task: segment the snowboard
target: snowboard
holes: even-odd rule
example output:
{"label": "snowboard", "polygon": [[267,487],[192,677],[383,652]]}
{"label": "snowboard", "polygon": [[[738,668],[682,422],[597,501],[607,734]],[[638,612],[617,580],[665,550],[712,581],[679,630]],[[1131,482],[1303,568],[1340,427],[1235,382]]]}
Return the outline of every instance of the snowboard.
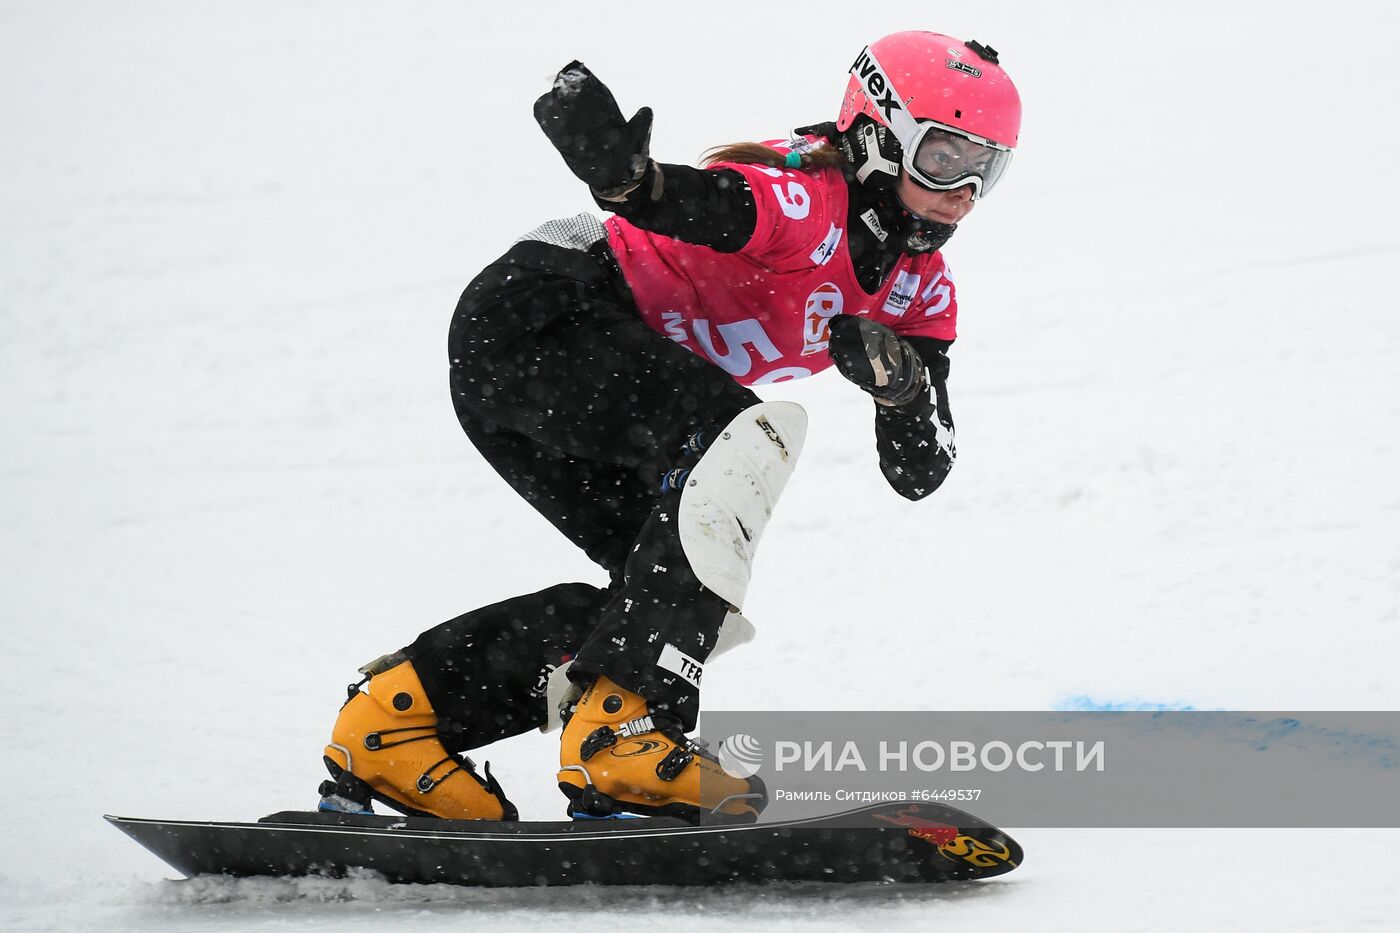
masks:
{"label": "snowboard", "polygon": [[390,882],[504,887],[591,884],[628,885],[705,885],[728,882],[934,882],[991,878],[1014,870],[1022,861],[1022,849],[1009,835],[958,809],[931,803],[882,803],[828,816],[787,821],[695,825],[670,817],[520,822],[456,821],[382,815],[299,811],[278,812],[253,823],[174,821],[106,816],[108,821],[184,875],[271,876],[320,875],[338,877],[357,869],[376,872]]}

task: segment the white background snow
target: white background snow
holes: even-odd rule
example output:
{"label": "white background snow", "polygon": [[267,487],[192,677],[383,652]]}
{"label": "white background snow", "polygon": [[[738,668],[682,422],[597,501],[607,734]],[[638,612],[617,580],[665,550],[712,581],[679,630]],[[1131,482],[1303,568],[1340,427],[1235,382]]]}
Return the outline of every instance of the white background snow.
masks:
{"label": "white background snow", "polygon": [[[1397,832],[1018,830],[1028,861],[1004,880],[971,888],[674,892],[489,892],[348,882],[171,883],[163,865],[104,824],[99,814],[242,819],[313,803],[322,743],[356,666],[460,611],[556,582],[602,578],[480,462],[454,421],[446,387],[446,325],[463,284],[525,229],[591,205],[532,122],[529,107],[559,66],[578,56],[609,82],[625,109],[656,108],[655,155],[690,162],[705,148],[834,117],[848,64],[865,41],[898,28],[935,28],[996,45],[1025,96],[1023,143],[1004,186],[978,208],[947,248],[963,302],[951,387],[961,458],[945,488],[920,505],[896,497],[876,472],[868,401],[834,374],[766,391],[807,405],[813,422],[805,458],[765,539],[748,605],[760,638],[710,668],[706,702],[725,709],[1046,709],[1071,700],[1245,709],[1396,709],[1400,584],[1400,319],[1395,306],[1400,13],[1389,3],[718,3],[695,4],[0,3],[0,706],[5,714],[0,790],[0,927],[29,930],[532,929],[599,921],[633,928],[1150,930],[1394,928]],[[487,753],[526,818],[558,817],[554,738],[528,734]]]}

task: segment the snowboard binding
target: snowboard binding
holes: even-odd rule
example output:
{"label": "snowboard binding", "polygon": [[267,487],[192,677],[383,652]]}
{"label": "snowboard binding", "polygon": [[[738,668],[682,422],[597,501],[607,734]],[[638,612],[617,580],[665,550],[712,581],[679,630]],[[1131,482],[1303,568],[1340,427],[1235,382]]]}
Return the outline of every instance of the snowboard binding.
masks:
{"label": "snowboard binding", "polygon": [[335,779],[323,781],[318,788],[321,798],[317,810],[327,812],[335,812],[351,814],[373,814],[372,800],[374,795],[369,785],[348,771],[342,769],[327,757],[323,757],[328,767],[333,773],[339,772]]}
{"label": "snowboard binding", "polygon": [[[756,821],[756,813],[766,805],[767,795],[763,791],[729,795],[708,810],[690,804],[674,803],[659,806],[645,807],[617,799],[599,790],[583,765],[561,766],[560,771],[573,771],[582,774],[585,782],[582,786],[564,781],[559,782],[560,789],[569,799],[565,814],[572,820],[617,820],[640,819],[647,817],[670,817],[694,824],[746,824]],[[751,806],[754,812],[726,812],[726,808],[744,804]],[[640,808],[646,813],[632,812]]]}

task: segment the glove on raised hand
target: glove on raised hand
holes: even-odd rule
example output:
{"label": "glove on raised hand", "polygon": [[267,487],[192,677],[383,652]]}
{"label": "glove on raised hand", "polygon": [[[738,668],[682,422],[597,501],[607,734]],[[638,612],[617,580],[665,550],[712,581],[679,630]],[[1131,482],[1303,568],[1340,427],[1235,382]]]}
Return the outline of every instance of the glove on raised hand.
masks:
{"label": "glove on raised hand", "polygon": [[640,183],[648,167],[652,112],[647,106],[639,109],[630,121],[625,120],[610,90],[580,62],[573,61],[559,72],[550,91],[541,96],[534,104],[534,115],[541,128],[563,157],[570,170],[600,197],[607,200],[620,200]]}
{"label": "glove on raised hand", "polygon": [[840,314],[830,319],[829,353],[835,365],[844,377],[874,397],[877,403],[890,406],[904,405],[918,397],[927,384],[924,362],[916,350],[887,326],[863,317]]}

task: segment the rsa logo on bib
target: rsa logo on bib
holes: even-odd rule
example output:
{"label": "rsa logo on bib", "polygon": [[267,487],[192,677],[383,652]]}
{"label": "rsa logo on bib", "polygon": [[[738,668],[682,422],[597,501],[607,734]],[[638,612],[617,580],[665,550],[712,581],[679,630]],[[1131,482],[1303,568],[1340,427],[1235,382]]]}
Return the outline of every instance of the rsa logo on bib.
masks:
{"label": "rsa logo on bib", "polygon": [[802,355],[810,355],[826,351],[829,343],[829,322],[832,317],[841,313],[844,305],[844,298],[839,288],[834,283],[826,282],[819,286],[808,296],[805,306]]}

